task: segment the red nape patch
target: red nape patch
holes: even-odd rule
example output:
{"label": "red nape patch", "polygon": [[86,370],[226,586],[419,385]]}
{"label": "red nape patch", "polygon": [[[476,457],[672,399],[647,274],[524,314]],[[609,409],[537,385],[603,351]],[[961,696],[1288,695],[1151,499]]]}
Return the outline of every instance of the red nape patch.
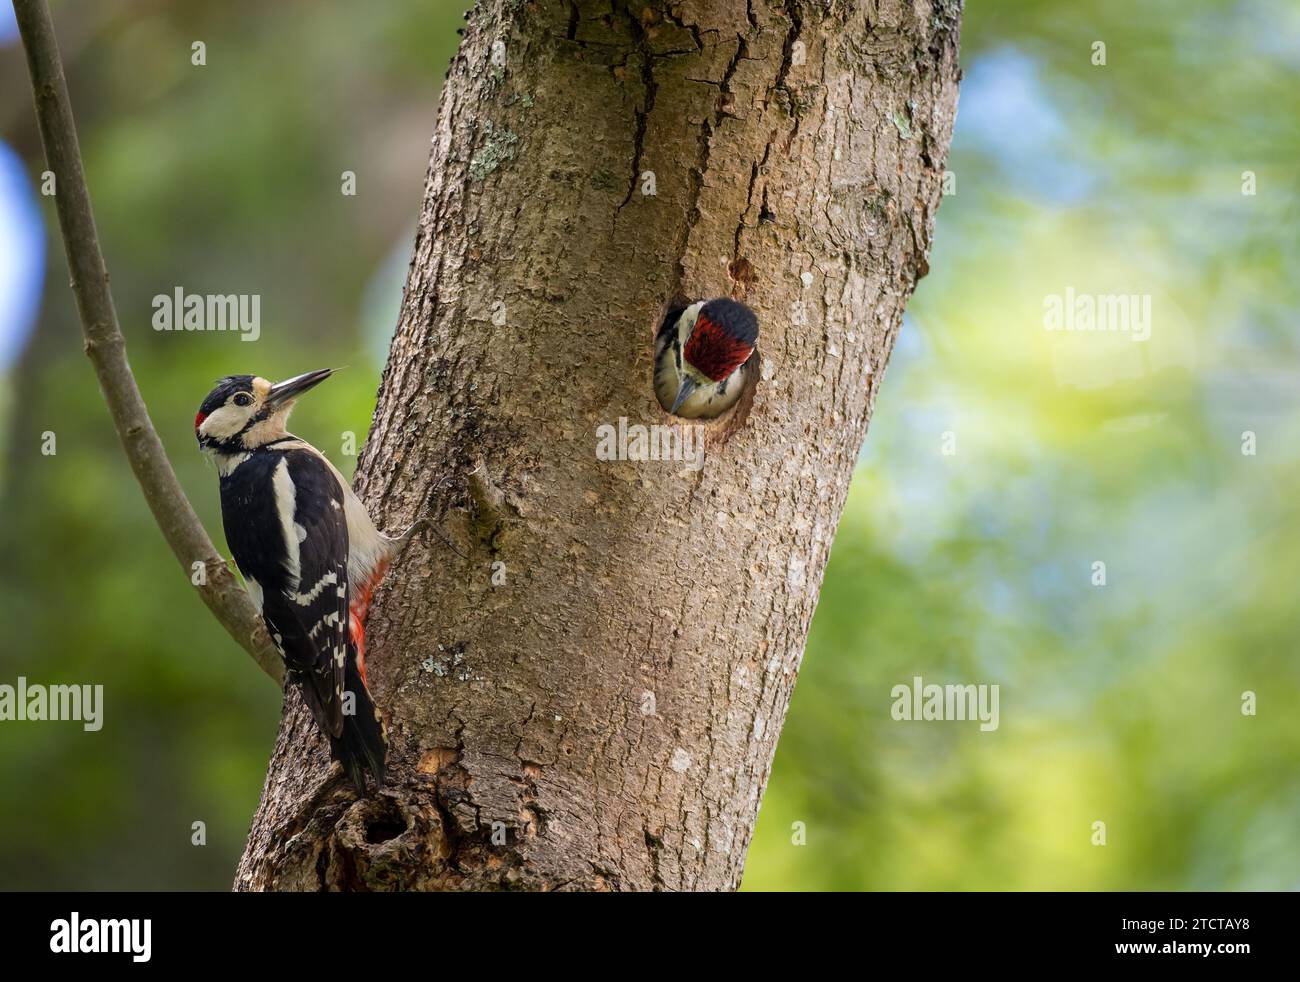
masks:
{"label": "red nape patch", "polygon": [[701,312],[683,351],[684,359],[714,382],[720,382],[728,377],[749,358],[753,350],[752,345],[731,336],[719,325]]}
{"label": "red nape patch", "polygon": [[207,417],[207,414],[200,411],[195,416],[194,426],[196,433],[203,422]]}

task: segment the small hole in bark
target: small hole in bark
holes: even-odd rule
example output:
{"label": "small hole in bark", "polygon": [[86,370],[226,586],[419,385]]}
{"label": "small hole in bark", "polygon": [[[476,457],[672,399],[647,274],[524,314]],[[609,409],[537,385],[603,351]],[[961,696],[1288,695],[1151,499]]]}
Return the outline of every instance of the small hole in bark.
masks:
{"label": "small hole in bark", "polygon": [[406,825],[399,820],[389,819],[381,819],[370,824],[367,828],[366,841],[371,844],[380,844],[397,838],[406,831]]}
{"label": "small hole in bark", "polygon": [[365,839],[368,844],[381,844],[396,839],[406,832],[409,826],[401,811],[395,804],[385,803],[375,808],[373,813],[365,816]]}

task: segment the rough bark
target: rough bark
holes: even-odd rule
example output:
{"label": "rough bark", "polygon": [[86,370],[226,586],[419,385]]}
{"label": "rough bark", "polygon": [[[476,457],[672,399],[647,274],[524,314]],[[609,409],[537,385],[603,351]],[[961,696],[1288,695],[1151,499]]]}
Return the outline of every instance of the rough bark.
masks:
{"label": "rough bark", "polygon": [[[734,889],[802,655],[828,553],[885,364],[916,281],[924,273],[957,96],[959,2],[822,3],[715,0],[667,4],[485,2],[472,15],[444,91],[406,295],[356,486],[385,528],[409,524],[429,496],[442,503],[455,552],[432,536],[415,543],[392,572],[371,613],[370,679],[389,718],[393,779],[382,794],[361,800],[327,772],[324,748],[291,698],[236,884],[239,889]],[[662,307],[671,297],[742,297],[760,316],[761,381],[732,417],[710,425],[704,466],[597,459],[598,425],[669,423],[652,394],[652,341]],[[653,171],[656,195],[643,195],[643,172]]]}

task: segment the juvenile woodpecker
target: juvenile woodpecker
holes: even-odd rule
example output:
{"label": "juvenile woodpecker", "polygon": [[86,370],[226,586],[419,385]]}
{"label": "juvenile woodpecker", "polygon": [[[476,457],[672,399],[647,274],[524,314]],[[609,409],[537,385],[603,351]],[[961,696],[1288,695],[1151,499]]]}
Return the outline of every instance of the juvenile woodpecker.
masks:
{"label": "juvenile woodpecker", "polygon": [[340,472],[318,450],[285,430],[295,398],[329,377],[334,370],[322,368],[275,384],[249,374],[222,378],[201,404],[193,424],[200,449],[213,458],[220,476],[220,498],[225,535],[235,561],[285,663],[289,681],[299,686],[316,724],[329,739],[332,756],[362,793],[367,770],[380,787],[385,777],[386,740],[383,723],[367,688],[364,654],[364,624],[373,593],[391,561],[416,526],[397,538],[380,533]]}
{"label": "juvenile woodpecker", "polygon": [[654,383],[657,397],[662,407],[672,414],[686,418],[715,418],[738,401],[758,360],[753,357],[758,334],[758,324],[754,313],[742,303],[725,297],[669,310],[657,337]]}

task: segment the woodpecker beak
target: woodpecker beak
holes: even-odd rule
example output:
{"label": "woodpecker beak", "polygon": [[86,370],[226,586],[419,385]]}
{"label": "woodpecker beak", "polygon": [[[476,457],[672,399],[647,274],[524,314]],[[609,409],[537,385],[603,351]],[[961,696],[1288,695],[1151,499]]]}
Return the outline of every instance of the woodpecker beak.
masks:
{"label": "woodpecker beak", "polygon": [[320,369],[300,375],[272,385],[265,400],[266,405],[273,408],[281,406],[314,387],[332,375],[337,370],[333,369]]}
{"label": "woodpecker beak", "polygon": [[697,387],[697,383],[691,377],[683,377],[670,412],[675,415],[681,406]]}

